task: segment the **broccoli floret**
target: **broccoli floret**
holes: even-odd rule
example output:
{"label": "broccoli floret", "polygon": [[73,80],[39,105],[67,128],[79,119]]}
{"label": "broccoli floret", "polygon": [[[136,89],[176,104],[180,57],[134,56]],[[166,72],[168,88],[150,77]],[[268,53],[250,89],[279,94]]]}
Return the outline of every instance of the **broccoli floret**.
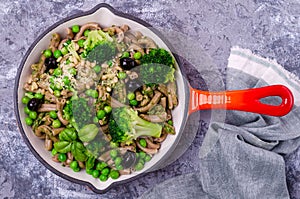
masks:
{"label": "broccoli floret", "polygon": [[136,140],[138,137],[143,136],[161,137],[162,127],[160,124],[148,122],[149,121],[144,120],[138,116],[137,112],[135,111],[129,107],[122,107],[120,108],[115,108],[112,113],[109,120],[109,134],[111,135],[112,139],[113,142],[118,143],[122,142],[125,143],[129,143],[133,140]]}
{"label": "broccoli floret", "polygon": [[88,36],[84,43],[84,50],[85,48],[87,54],[86,58],[87,60],[92,62],[96,61],[98,64],[102,64],[103,62],[108,60],[112,58],[116,53],[116,45],[112,42],[114,41],[112,37],[107,33],[102,31],[103,30],[94,30],[89,32]]}
{"label": "broccoli floret", "polygon": [[162,83],[166,83],[170,81],[174,81],[174,74],[175,70],[174,65],[174,60],[170,53],[164,49],[160,48],[156,49],[152,49],[149,53],[144,55],[141,59],[141,64],[140,71],[141,79],[143,83],[147,84],[156,83],[154,84]]}
{"label": "broccoli floret", "polygon": [[104,32],[101,30],[93,30],[91,31],[90,31],[87,38],[84,42],[84,49],[88,50],[88,51],[92,50],[95,46],[99,45],[100,43],[104,41],[109,42],[113,42],[113,38],[109,36],[109,34]]}
{"label": "broccoli floret", "polygon": [[99,64],[101,64],[106,61],[111,59],[116,53],[116,48],[114,44],[113,43],[104,41],[100,43],[88,53],[86,58],[88,61],[95,62],[95,61]]}
{"label": "broccoli floret", "polygon": [[78,126],[79,130],[80,129],[87,124],[93,123],[92,116],[91,108],[88,104],[86,99],[82,98],[78,98],[78,99],[72,101],[72,111],[73,117],[75,121]]}

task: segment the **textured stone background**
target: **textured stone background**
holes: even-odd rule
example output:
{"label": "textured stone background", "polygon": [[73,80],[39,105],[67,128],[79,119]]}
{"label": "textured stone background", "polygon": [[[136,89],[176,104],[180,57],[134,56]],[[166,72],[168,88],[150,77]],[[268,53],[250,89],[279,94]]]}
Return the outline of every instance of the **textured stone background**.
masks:
{"label": "textured stone background", "polygon": [[[199,170],[198,151],[208,126],[206,120],[201,120],[196,138],[190,147],[181,158],[166,168],[146,175],[128,184],[114,188],[107,193],[100,196],[95,194],[83,186],[69,182],[55,175],[46,169],[31,153],[21,138],[17,128],[13,110],[13,93],[14,79],[20,60],[36,37],[51,24],[67,16],[90,9],[101,1],[91,0],[71,0],[67,1],[59,0],[23,0],[9,1],[0,0],[0,9],[0,115],[0,198],[128,198],[135,198],[159,182],[174,176]],[[300,77],[300,20],[299,16],[300,4],[298,0],[238,0],[234,1],[226,0],[197,0],[185,1],[161,0],[157,1],[149,0],[142,3],[138,0],[125,2],[126,1],[105,1],[120,11],[131,14],[144,20],[157,27],[162,27],[179,31],[196,41],[211,56],[221,72],[226,73],[225,69],[231,46],[236,45],[249,49],[262,56],[277,59],[280,64],[293,73]],[[286,163],[287,181],[292,198],[300,198],[300,148],[292,154],[285,157]],[[194,75],[190,74],[191,81],[196,81]]]}

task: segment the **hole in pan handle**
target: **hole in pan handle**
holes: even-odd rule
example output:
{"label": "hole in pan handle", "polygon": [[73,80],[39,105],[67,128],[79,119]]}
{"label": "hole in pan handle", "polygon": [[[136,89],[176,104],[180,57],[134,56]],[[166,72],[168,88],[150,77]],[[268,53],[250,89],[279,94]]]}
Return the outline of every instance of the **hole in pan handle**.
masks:
{"label": "hole in pan handle", "polygon": [[[256,113],[268,115],[273,116],[283,116],[289,113],[292,108],[294,103],[294,99],[291,91],[286,87],[282,85],[273,85],[259,88],[255,88],[243,90],[223,91],[217,92],[203,91],[194,89],[190,87],[190,93],[189,114],[199,110],[212,109],[219,109],[236,110]],[[277,96],[281,98],[281,104],[277,105],[263,104],[260,100],[266,97],[271,97],[273,96]]]}

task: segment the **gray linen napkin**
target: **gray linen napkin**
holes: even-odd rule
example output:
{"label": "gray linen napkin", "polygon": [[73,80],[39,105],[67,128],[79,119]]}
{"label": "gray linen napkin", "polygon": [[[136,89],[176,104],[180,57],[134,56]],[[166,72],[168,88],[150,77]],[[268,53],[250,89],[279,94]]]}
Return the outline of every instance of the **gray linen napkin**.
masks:
{"label": "gray linen napkin", "polygon": [[[295,105],[292,111],[287,115],[283,117],[275,117],[237,111],[226,111],[226,121],[222,122],[212,122],[207,132],[199,153],[200,171],[195,173],[179,176],[168,180],[156,186],[152,189],[143,194],[140,198],[145,199],[170,198],[174,199],[211,198],[269,198],[289,198],[285,173],[285,163],[282,154],[286,154],[292,152],[300,146],[300,111],[299,106],[298,80],[273,61],[268,60],[254,55],[249,51],[237,47],[233,47],[229,58],[226,82],[227,90],[252,88],[264,86],[270,84],[283,84],[289,87],[292,91],[295,98]],[[269,98],[264,101],[271,103],[277,102],[278,98]]]}

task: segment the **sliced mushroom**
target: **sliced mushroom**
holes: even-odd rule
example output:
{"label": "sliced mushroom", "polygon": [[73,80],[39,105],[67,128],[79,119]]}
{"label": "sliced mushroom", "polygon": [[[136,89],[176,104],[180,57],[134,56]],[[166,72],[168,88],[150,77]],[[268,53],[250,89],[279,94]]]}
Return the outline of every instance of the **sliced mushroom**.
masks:
{"label": "sliced mushroom", "polygon": [[128,48],[127,50],[130,51],[132,50],[140,52],[143,56],[145,53],[142,47],[136,44],[132,43]]}
{"label": "sliced mushroom", "polygon": [[120,170],[119,171],[120,175],[129,175],[131,173],[131,169],[129,167],[128,169]]}
{"label": "sliced mushroom", "polygon": [[85,164],[83,162],[79,161],[77,161],[80,168],[83,169],[85,168]]}
{"label": "sliced mushroom", "polygon": [[147,105],[150,101],[150,99],[146,94],[144,97],[143,95],[143,100],[141,101],[140,106],[143,107]]}
{"label": "sliced mushroom", "polygon": [[60,154],[57,154],[53,156],[52,159],[53,161],[59,163],[60,161],[58,159],[58,155]]}
{"label": "sliced mushroom", "polygon": [[46,112],[55,111],[56,109],[56,104],[42,104],[40,108],[39,107],[38,112]]}
{"label": "sliced mushroom", "polygon": [[129,26],[127,24],[123,24],[120,28],[123,32],[127,32],[129,30]]}
{"label": "sliced mushroom", "polygon": [[116,98],[111,97],[111,107],[114,108],[122,107],[126,106],[126,105],[122,103],[115,99]]}
{"label": "sliced mushroom", "polygon": [[44,125],[48,126],[52,123],[53,119],[49,116],[51,115],[47,115],[40,120],[43,121],[44,123]]}
{"label": "sliced mushroom", "polygon": [[143,95],[138,91],[135,92],[136,100],[138,101],[142,101],[143,99]]}
{"label": "sliced mushroom", "polygon": [[163,142],[166,138],[168,134],[163,131],[161,137],[157,138],[154,138],[154,141],[159,143]]}
{"label": "sliced mushroom", "polygon": [[99,24],[95,23],[88,23],[86,24],[82,26],[81,25],[80,31],[76,34],[74,39],[77,40],[83,35],[84,31],[88,29],[91,30],[100,29],[100,28]]}
{"label": "sliced mushroom", "polygon": [[144,37],[138,40],[138,44],[145,46],[147,48],[157,48],[157,46],[153,40],[148,37]]}
{"label": "sliced mushroom", "polygon": [[65,39],[61,40],[61,42],[59,44],[58,49],[61,50],[62,50],[63,46],[64,48],[64,42],[65,44],[68,40],[69,39]]}
{"label": "sliced mushroom", "polygon": [[167,100],[166,97],[162,97],[160,100],[159,104],[165,109],[166,109],[167,104]]}
{"label": "sliced mushroom", "polygon": [[174,106],[175,108],[178,104],[178,102],[176,92],[176,86],[175,82],[171,82],[169,83],[168,83],[167,87],[169,95],[168,94],[168,99],[170,96],[170,101],[172,101],[173,108]]}
{"label": "sliced mushroom", "polygon": [[107,162],[110,158],[110,150],[109,150],[104,153],[99,157],[98,156],[98,160],[105,162]]}
{"label": "sliced mushroom", "polygon": [[74,35],[72,29],[71,28],[67,28],[66,31],[67,31],[67,35],[66,38],[69,39],[73,39]]}
{"label": "sliced mushroom", "polygon": [[173,109],[174,106],[173,105],[172,95],[170,94],[167,95],[168,99],[168,107],[170,110]]}
{"label": "sliced mushroom", "polygon": [[168,113],[164,112],[159,115],[154,115],[140,114],[141,115],[139,116],[145,120],[155,123],[165,122],[167,118],[167,114]]}
{"label": "sliced mushroom", "polygon": [[166,86],[162,84],[159,84],[158,88],[157,89],[166,96],[168,96],[168,90]]}
{"label": "sliced mushroom", "polygon": [[52,36],[49,47],[49,49],[53,52],[58,48],[60,41],[60,35],[58,33],[54,33]]}
{"label": "sliced mushroom", "polygon": [[148,154],[151,154],[152,155],[157,153],[159,151],[156,149],[152,149],[143,147],[138,143],[140,142],[136,142],[138,147],[143,151]]}
{"label": "sliced mushroom", "polygon": [[66,128],[62,127],[60,128],[56,128],[52,129],[52,132],[55,137],[57,135]]}
{"label": "sliced mushroom", "polygon": [[149,110],[159,102],[157,101],[159,101],[162,94],[160,92],[156,91],[155,90],[155,94],[154,96],[149,103],[149,104],[146,105],[146,106],[134,109],[140,112],[147,112]]}
{"label": "sliced mushroom", "polygon": [[52,94],[50,92],[46,92],[45,95],[45,100],[50,101],[48,102],[56,103],[57,102],[57,98]]}
{"label": "sliced mushroom", "polygon": [[62,110],[66,101],[67,100],[63,99],[59,101],[58,99],[56,104],[57,106],[56,108],[58,111],[57,115],[59,120],[61,121],[61,124],[62,122],[65,126],[69,124],[69,121],[64,119],[63,116],[63,112]]}
{"label": "sliced mushroom", "polygon": [[159,149],[160,148],[160,144],[156,144],[152,142],[149,138],[147,138],[145,139],[147,144],[147,148],[155,149]]}
{"label": "sliced mushroom", "polygon": [[101,126],[102,133],[103,132],[105,133],[108,132],[109,128],[108,130],[108,124]]}
{"label": "sliced mushroom", "polygon": [[46,134],[45,143],[45,149],[49,151],[52,150],[53,146],[53,142],[50,138],[49,140],[49,136],[47,135]]}

